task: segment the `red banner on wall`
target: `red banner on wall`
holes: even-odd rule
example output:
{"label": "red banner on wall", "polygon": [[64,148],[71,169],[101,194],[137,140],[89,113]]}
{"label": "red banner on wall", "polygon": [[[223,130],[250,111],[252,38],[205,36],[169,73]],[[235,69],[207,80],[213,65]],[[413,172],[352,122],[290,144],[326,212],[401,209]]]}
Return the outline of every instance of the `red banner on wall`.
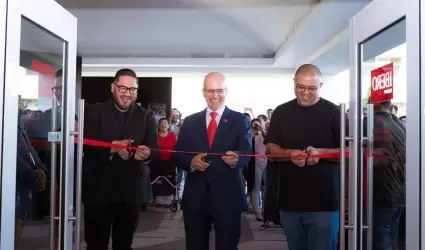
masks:
{"label": "red banner on wall", "polygon": [[36,60],[32,60],[32,71],[37,72],[39,77],[38,86],[38,97],[51,98],[53,98],[53,94],[52,89],[54,87],[55,75],[55,69],[49,65],[40,62]]}
{"label": "red banner on wall", "polygon": [[393,99],[393,88],[394,70],[393,63],[380,67],[371,71],[371,90],[370,103],[375,103],[389,100]]}

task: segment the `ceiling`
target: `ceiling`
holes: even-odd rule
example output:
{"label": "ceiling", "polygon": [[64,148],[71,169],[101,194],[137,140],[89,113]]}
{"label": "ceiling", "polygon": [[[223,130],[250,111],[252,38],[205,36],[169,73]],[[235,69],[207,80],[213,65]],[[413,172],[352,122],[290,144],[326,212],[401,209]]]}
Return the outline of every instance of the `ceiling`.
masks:
{"label": "ceiling", "polygon": [[[302,63],[315,61],[318,57],[312,57],[330,40],[348,27],[349,20],[371,0],[346,1],[342,0],[57,0],[57,2],[78,18],[78,54],[83,57],[83,72],[88,68],[99,70],[104,69],[113,71],[119,66],[139,67],[141,70],[198,67],[232,68],[236,70],[245,69],[252,71],[257,68],[293,69]],[[342,46],[339,51],[348,57],[348,50]],[[334,62],[336,69],[339,64]]]}
{"label": "ceiling", "polygon": [[310,0],[274,0],[242,1],[238,0],[224,1],[211,1],[141,0],[137,1],[131,0],[59,0],[57,1],[78,18],[79,25],[78,38],[78,52],[85,57],[136,57],[159,58],[273,58],[277,50],[295,22],[309,11]]}
{"label": "ceiling", "polygon": [[[406,51],[405,46],[401,46],[406,43],[406,20],[402,19],[376,35],[362,44],[363,62],[372,62],[376,59],[380,59],[399,58],[405,56]],[[349,38],[347,34],[346,36],[336,37],[332,40],[336,41],[322,53],[313,59],[311,62],[322,68],[328,74],[334,74],[345,70],[350,67],[349,48]],[[348,27],[346,31],[348,35]]]}

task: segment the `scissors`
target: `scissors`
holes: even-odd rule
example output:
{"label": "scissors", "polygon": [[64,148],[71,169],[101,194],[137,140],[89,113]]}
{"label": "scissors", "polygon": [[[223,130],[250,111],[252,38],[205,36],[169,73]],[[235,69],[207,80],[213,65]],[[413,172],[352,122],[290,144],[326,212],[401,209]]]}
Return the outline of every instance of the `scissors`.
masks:
{"label": "scissors", "polygon": [[131,143],[130,143],[126,146],[131,147],[131,149],[127,149],[128,152],[132,155],[134,155],[136,153],[136,149],[133,148],[138,147],[136,146]]}
{"label": "scissors", "polygon": [[307,155],[306,154],[305,165],[308,165],[306,163],[310,155],[310,153],[306,148],[304,151]]}
{"label": "scissors", "polygon": [[211,164],[212,160],[211,161],[211,157],[209,157],[208,155],[204,157],[203,156],[202,161],[203,161],[209,164]]}

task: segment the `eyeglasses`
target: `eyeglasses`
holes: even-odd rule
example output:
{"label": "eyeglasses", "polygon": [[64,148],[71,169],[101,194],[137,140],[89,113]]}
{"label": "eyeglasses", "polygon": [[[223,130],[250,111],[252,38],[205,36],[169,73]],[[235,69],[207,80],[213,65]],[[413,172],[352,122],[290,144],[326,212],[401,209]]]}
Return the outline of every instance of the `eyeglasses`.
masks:
{"label": "eyeglasses", "polygon": [[118,91],[118,92],[122,93],[126,93],[127,91],[131,94],[136,94],[138,92],[138,88],[133,88],[135,87],[129,88],[125,86],[122,86],[115,83],[113,84],[117,87]]}
{"label": "eyeglasses", "polygon": [[62,86],[56,86],[58,87],[53,87],[52,86],[51,91],[56,94],[57,93],[61,93],[62,91]]}
{"label": "eyeglasses", "polygon": [[304,92],[306,90],[308,90],[308,92],[314,92],[318,90],[318,87],[316,86],[307,86],[296,84],[296,90]]}
{"label": "eyeglasses", "polygon": [[226,88],[222,89],[204,89],[202,90],[209,94],[215,94],[215,93],[219,94],[219,95],[224,93],[226,90]]}

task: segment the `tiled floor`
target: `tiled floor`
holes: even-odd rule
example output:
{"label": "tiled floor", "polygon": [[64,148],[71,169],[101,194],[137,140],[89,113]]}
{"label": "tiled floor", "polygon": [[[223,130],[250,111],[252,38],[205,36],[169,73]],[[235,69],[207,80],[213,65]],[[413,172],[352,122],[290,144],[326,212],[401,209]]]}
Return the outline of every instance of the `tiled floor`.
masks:
{"label": "tiled floor", "polygon": [[[166,209],[161,209],[149,207],[147,211],[141,213],[139,226],[134,237],[133,246],[134,250],[185,250],[184,229],[181,211],[173,213]],[[285,240],[285,236],[280,228],[274,227],[265,230],[260,227],[261,223],[255,221],[255,218],[250,214],[244,214],[242,222],[242,233],[239,248],[241,250],[254,250],[263,249],[272,250],[276,249],[283,250],[287,250],[287,245]],[[49,230],[48,221],[30,222],[26,223],[18,250],[41,250],[48,249],[48,236]],[[214,237],[212,231],[211,244],[211,249],[214,250]]]}

